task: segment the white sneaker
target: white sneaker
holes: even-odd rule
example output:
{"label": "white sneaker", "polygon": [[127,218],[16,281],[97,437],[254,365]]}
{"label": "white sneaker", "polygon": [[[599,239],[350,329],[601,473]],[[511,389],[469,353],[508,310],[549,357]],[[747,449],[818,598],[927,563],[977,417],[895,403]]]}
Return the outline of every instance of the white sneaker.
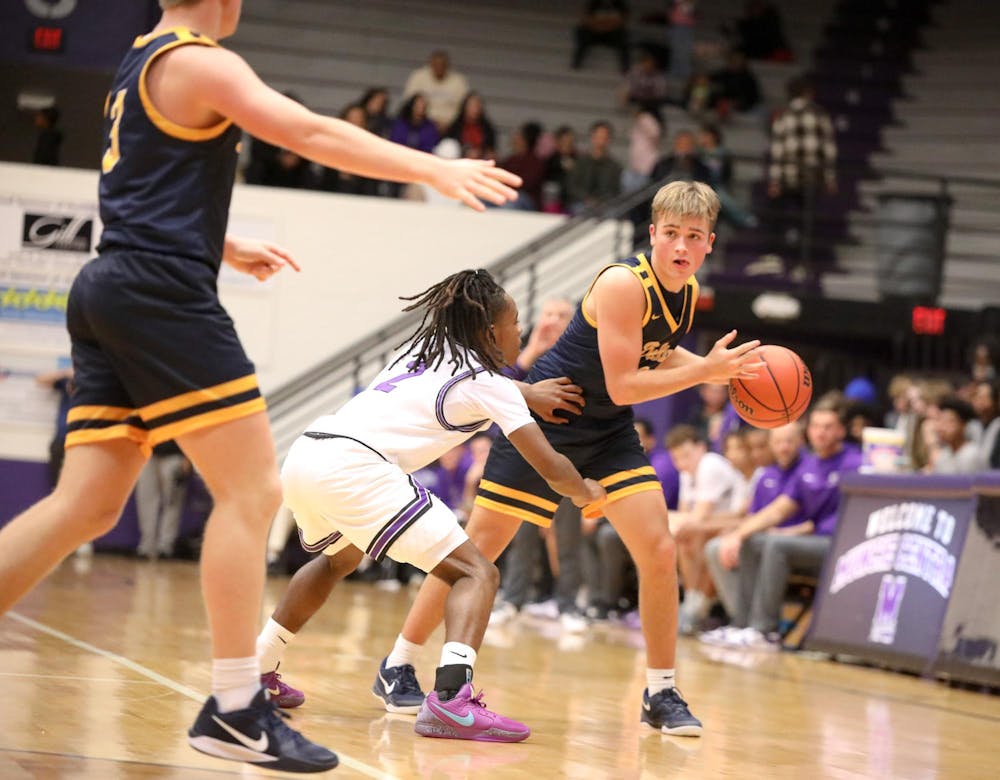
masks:
{"label": "white sneaker", "polygon": [[577,634],[584,633],[589,626],[589,621],[581,615],[573,612],[563,612],[559,618],[562,629],[567,632]]}
{"label": "white sneaker", "polygon": [[537,618],[554,621],[559,619],[560,615],[558,606],[554,598],[549,600],[525,605],[522,610],[526,615]]}
{"label": "white sneaker", "polygon": [[514,620],[517,616],[519,612],[517,608],[509,602],[501,601],[494,608],[489,615],[488,626],[497,626],[504,625]]}
{"label": "white sneaker", "polygon": [[698,637],[699,641],[705,644],[716,646],[726,646],[729,640],[742,630],[733,626],[721,626],[713,630],[701,633]]}
{"label": "white sneaker", "polygon": [[749,627],[735,632],[728,640],[725,646],[739,649],[769,651],[779,651],[781,647],[776,635],[765,635],[755,628]]}

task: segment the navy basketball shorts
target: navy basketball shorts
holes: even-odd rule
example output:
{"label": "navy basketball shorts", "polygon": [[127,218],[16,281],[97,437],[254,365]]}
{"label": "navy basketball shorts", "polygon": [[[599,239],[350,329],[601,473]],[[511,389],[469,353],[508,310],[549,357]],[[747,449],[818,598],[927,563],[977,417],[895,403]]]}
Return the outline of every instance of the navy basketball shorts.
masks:
{"label": "navy basketball shorts", "polygon": [[[564,425],[539,423],[552,447],[570,459],[582,476],[599,481],[608,493],[608,503],[645,490],[661,491],[662,487],[639,441],[630,416],[621,419],[595,420],[576,418]],[[498,437],[490,452],[474,503],[485,508],[522,519],[543,527],[549,527],[561,498],[527,462],[506,438]]]}
{"label": "navy basketball shorts", "polygon": [[85,265],[73,283],[68,300],[67,323],[71,339],[75,389],[67,419],[66,447],[123,438],[136,442],[146,454],[158,444],[193,431],[266,410],[252,365],[240,344],[232,321],[217,298],[216,271],[206,264],[189,259],[132,250],[111,249]]}

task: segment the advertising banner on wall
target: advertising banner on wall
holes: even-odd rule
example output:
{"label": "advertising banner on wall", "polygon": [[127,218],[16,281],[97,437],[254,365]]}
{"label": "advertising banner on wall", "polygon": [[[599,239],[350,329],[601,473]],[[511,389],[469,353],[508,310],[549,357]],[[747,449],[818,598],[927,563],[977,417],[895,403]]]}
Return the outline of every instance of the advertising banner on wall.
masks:
{"label": "advertising banner on wall", "polygon": [[0,424],[52,428],[57,404],[57,394],[40,390],[35,379],[69,365],[70,347],[65,322],[69,289],[80,267],[92,257],[101,228],[95,205],[7,198],[0,200]]}
{"label": "advertising banner on wall", "polygon": [[958,566],[975,505],[970,477],[864,475],[847,475],[841,483],[843,494],[840,518],[817,592],[817,603],[805,647],[828,652],[849,654],[892,667],[914,671],[926,671],[937,654],[941,626],[954,589]]}
{"label": "advertising banner on wall", "polygon": [[966,682],[995,686],[1000,686],[1000,584],[1000,471],[977,476],[973,488],[977,501],[975,519],[970,525],[951,601],[942,626],[939,655],[934,667],[935,673]]}

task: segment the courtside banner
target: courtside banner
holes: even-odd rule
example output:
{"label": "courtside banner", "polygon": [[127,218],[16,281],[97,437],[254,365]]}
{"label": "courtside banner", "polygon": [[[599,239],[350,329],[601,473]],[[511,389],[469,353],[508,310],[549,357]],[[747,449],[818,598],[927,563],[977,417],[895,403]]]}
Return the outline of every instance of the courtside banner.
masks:
{"label": "courtside banner", "polygon": [[805,645],[810,649],[846,654],[891,667],[913,671],[927,671],[938,652],[942,623],[955,586],[958,567],[976,502],[970,477],[849,474],[841,478],[842,499],[837,530],[820,579],[814,615]]}
{"label": "courtside banner", "polygon": [[942,628],[939,653],[934,668],[936,674],[965,682],[1000,687],[1000,550],[1000,470],[977,476],[972,487],[977,499],[975,517],[969,528],[954,589]]}

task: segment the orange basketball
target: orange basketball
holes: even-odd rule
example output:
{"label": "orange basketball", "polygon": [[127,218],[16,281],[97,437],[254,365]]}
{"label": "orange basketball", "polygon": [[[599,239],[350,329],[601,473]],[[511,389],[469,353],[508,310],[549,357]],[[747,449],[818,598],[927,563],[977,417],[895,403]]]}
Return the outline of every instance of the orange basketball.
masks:
{"label": "orange basketball", "polygon": [[809,405],[812,394],[812,382],[809,370],[799,356],[790,349],[775,345],[763,345],[754,350],[754,355],[766,364],[757,371],[757,377],[753,379],[732,379],[729,384],[729,397],[739,416],[751,425],[761,428],[776,428],[794,421],[800,417]]}

